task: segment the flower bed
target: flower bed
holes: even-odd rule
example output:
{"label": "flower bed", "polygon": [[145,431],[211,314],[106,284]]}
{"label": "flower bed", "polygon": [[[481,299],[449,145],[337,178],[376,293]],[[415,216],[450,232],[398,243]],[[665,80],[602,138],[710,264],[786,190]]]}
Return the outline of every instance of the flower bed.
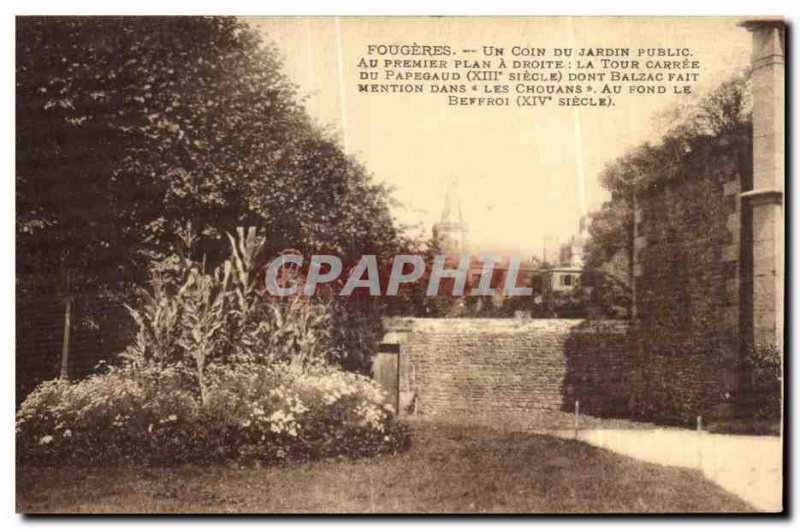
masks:
{"label": "flower bed", "polygon": [[396,422],[391,408],[385,404],[382,389],[368,378],[329,367],[302,371],[280,364],[269,366],[247,365],[229,366],[211,371],[205,402],[189,390],[179,370],[168,369],[116,368],[75,383],[59,380],[44,383],[28,396],[17,415],[17,435],[18,457],[23,461],[40,463],[111,464],[123,463],[174,464],[191,461],[258,461],[270,463],[336,457],[364,457],[401,450],[409,445],[409,437],[404,427]]}

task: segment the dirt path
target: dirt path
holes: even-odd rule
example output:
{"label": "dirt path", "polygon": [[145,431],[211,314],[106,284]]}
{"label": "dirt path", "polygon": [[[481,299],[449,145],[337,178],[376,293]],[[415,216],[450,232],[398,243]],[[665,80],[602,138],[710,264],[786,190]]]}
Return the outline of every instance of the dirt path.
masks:
{"label": "dirt path", "polygon": [[[647,462],[700,470],[705,477],[738,496],[760,510],[770,512],[780,512],[782,508],[782,444],[780,437],[715,434],[676,429],[628,430],[605,429],[579,430],[577,440]],[[561,437],[574,438],[574,431],[561,432]]]}

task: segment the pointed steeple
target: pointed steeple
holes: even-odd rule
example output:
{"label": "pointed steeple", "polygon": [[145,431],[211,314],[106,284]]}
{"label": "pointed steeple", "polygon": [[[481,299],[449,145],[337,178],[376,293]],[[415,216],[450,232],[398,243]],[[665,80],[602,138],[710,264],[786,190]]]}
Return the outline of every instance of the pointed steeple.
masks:
{"label": "pointed steeple", "polygon": [[445,194],[445,199],[440,222],[434,225],[433,230],[434,237],[438,239],[441,246],[441,250],[446,253],[455,254],[465,253],[467,244],[466,237],[468,229],[463,217],[458,189],[458,176],[452,176],[447,179]]}
{"label": "pointed steeple", "polygon": [[445,202],[440,222],[444,223],[463,224],[463,218],[458,187],[458,176],[455,175],[448,178],[445,193]]}

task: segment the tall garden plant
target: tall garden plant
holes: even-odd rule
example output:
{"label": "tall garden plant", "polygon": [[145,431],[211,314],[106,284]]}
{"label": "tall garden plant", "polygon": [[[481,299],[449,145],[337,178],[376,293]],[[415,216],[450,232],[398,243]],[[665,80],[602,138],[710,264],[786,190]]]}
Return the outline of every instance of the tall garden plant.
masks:
{"label": "tall garden plant", "polygon": [[207,273],[205,258],[195,259],[194,251],[196,239],[190,226],[181,234],[179,255],[154,269],[149,288],[140,290],[140,305],[128,308],[139,327],[135,342],[129,346],[123,356],[137,366],[175,367],[179,370],[205,404],[207,397],[208,378],[216,367],[236,363],[267,365],[283,362],[301,371],[313,365],[326,363],[332,355],[330,306],[325,302],[297,296],[286,298],[269,298],[265,291],[264,271],[260,266],[266,240],[253,228],[238,228],[235,234],[228,234],[231,257]]}

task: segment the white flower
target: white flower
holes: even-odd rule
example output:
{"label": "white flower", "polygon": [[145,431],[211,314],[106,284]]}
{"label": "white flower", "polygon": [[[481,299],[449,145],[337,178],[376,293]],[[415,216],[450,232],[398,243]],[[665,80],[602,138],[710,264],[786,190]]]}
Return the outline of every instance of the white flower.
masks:
{"label": "white flower", "polygon": [[49,435],[46,435],[41,438],[39,442],[41,444],[48,444],[52,442],[53,440],[53,436]]}
{"label": "white flower", "polygon": [[70,438],[72,437],[72,433],[70,429],[66,429],[63,433],[63,436],[66,438]]}
{"label": "white flower", "polygon": [[177,421],[177,416],[175,414],[171,414],[168,418],[169,421]]}

